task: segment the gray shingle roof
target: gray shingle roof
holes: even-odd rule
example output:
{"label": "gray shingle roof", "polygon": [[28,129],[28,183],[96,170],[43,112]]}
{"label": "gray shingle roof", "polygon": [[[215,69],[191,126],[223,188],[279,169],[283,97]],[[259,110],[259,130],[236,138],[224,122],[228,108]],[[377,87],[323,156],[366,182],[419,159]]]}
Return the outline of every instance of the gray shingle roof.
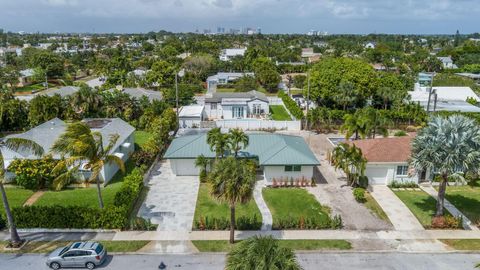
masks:
{"label": "gray shingle roof", "polygon": [[[120,91],[127,94],[137,99],[141,99],[144,95],[146,97],[150,100],[148,101],[158,100],[158,101],[162,100],[162,93],[158,91],[150,90],[143,88],[125,88]],[[119,91],[119,90],[114,89],[110,89],[109,92]]]}
{"label": "gray shingle roof", "polygon": [[255,90],[251,90],[253,91],[245,92],[232,92],[230,93],[216,92],[212,94],[212,97],[207,97],[205,98],[205,102],[221,102],[222,99],[226,98],[230,99],[233,98],[252,99],[250,100],[258,99],[263,101],[268,102],[268,99],[265,94],[262,93]]}
{"label": "gray shingle roof", "polygon": [[[319,165],[318,161],[302,137],[280,134],[274,134],[263,133],[259,134],[249,134],[249,146],[238,154],[242,157],[248,157],[250,158],[257,157],[260,165]],[[198,135],[192,135],[176,138],[171,144],[164,156],[167,159],[194,159],[203,154],[206,158],[215,158],[215,153],[210,148],[206,141],[208,134],[200,134]]]}

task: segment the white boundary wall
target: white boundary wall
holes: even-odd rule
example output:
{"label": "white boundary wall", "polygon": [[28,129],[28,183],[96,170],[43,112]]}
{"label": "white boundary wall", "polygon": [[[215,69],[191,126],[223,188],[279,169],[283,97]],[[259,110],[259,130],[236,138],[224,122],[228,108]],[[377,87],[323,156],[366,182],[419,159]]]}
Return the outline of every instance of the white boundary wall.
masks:
{"label": "white boundary wall", "polygon": [[246,119],[236,119],[232,120],[216,120],[215,122],[217,127],[224,128],[239,128],[245,130],[252,130],[271,129],[284,130],[297,131],[301,131],[301,121],[280,121],[268,120]]}

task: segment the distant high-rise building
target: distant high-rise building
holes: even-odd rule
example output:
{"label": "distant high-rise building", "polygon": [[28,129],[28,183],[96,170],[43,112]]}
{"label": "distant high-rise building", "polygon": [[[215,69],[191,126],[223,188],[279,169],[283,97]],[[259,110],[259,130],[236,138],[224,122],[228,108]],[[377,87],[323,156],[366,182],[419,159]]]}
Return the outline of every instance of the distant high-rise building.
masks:
{"label": "distant high-rise building", "polygon": [[259,27],[257,27],[257,34],[261,34],[261,28]]}

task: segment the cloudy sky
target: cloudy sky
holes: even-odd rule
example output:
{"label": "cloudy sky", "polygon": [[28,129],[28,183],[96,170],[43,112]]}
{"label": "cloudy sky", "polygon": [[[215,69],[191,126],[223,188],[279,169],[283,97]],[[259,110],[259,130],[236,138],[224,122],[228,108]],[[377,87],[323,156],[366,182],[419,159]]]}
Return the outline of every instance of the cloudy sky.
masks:
{"label": "cloudy sky", "polygon": [[143,32],[165,30],[178,32],[200,30],[210,28],[215,31],[219,25],[226,28],[261,27],[264,33],[304,33],[311,29],[315,29],[335,33],[453,33],[458,29],[463,33],[480,32],[480,0],[0,0],[0,27],[9,31],[46,32]]}

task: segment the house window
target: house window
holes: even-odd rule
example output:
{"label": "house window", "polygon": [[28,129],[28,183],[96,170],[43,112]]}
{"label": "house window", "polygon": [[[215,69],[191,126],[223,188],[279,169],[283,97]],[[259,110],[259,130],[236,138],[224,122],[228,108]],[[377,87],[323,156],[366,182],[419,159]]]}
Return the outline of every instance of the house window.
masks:
{"label": "house window", "polygon": [[211,103],[211,110],[216,110],[217,108],[217,103]]}
{"label": "house window", "polygon": [[408,174],[408,166],[397,166],[397,170],[396,175],[399,176],[407,176]]}
{"label": "house window", "polygon": [[301,171],[301,166],[299,165],[286,165],[285,167],[285,171],[288,172],[297,172]]}
{"label": "house window", "polygon": [[261,114],[261,104],[253,104],[253,113],[254,115],[258,115]]}

